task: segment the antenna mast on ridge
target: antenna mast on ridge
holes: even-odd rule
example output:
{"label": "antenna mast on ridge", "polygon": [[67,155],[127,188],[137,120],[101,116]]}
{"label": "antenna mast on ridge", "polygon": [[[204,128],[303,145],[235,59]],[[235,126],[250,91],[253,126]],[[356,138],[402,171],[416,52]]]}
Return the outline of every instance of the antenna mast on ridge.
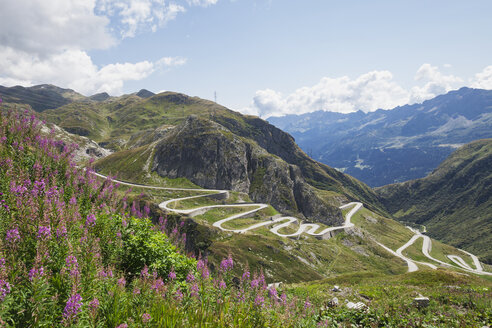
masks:
{"label": "antenna mast on ridge", "polygon": [[214,91],[214,100],[216,104],[217,102],[217,93],[218,92]]}

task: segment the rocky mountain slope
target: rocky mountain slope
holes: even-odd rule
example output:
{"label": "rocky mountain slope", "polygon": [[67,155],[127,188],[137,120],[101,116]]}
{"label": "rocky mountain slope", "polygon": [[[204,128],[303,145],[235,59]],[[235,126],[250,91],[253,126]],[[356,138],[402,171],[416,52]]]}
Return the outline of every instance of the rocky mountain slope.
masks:
{"label": "rocky mountain slope", "polygon": [[298,145],[313,158],[351,175],[373,187],[424,177],[434,169],[459,146],[477,139],[492,137],[492,91],[463,88],[418,104],[404,106],[389,110],[380,110],[369,113],[358,112],[347,114],[320,111],[301,115],[293,115],[268,119],[271,123],[294,136]]}
{"label": "rocky mountain slope", "polygon": [[[341,211],[337,208],[343,201],[360,200],[376,211],[384,212],[373,191],[365,185],[347,175],[311,159],[296,145],[292,137],[257,117],[245,116],[210,101],[171,92],[156,95],[144,89],[137,93],[118,97],[110,97],[106,94],[100,94],[75,100],[57,108],[45,110],[41,113],[42,117],[70,132],[96,141],[99,145],[114,150],[114,154],[97,163],[98,169],[135,181],[154,172],[166,178],[185,178],[198,185],[208,188],[221,188],[248,193],[252,200],[271,203],[277,210],[328,224],[342,223]],[[50,87],[59,91],[64,89]]]}
{"label": "rocky mountain slope", "polygon": [[425,225],[430,235],[447,243],[470,251],[480,256],[481,260],[492,264],[492,139],[485,139],[473,142],[458,149],[435,170],[425,178],[381,187],[376,190],[386,208],[399,220]]}
{"label": "rocky mountain slope", "polygon": [[[155,172],[161,176],[171,178],[186,178],[201,187],[227,189],[248,193],[253,201],[270,203],[279,211],[303,216],[309,219],[329,224],[340,223],[342,219],[338,206],[342,200],[360,199],[377,211],[384,212],[372,190],[358,181],[327,166],[310,159],[295,143],[292,137],[257,117],[244,116],[212,102],[175,93],[166,92],[143,100],[123,98],[119,105],[104,109],[103,113],[112,116],[105,124],[108,132],[106,138],[91,131],[103,143],[122,150],[96,163],[97,168],[107,173],[124,172],[119,177],[136,181]],[[68,107],[61,107],[61,111],[67,112]],[[75,108],[73,103],[69,108]]]}

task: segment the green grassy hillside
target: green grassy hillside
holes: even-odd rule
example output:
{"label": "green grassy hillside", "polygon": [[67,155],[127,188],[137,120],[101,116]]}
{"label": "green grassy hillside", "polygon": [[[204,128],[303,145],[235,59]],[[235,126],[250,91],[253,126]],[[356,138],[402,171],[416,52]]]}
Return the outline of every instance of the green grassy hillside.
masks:
{"label": "green grassy hillside", "polygon": [[492,139],[485,139],[476,141],[464,146],[456,151],[431,174],[425,178],[381,187],[376,190],[386,208],[399,220],[425,225],[430,235],[444,242],[469,251],[475,254],[488,263],[492,263],[492,208]]}

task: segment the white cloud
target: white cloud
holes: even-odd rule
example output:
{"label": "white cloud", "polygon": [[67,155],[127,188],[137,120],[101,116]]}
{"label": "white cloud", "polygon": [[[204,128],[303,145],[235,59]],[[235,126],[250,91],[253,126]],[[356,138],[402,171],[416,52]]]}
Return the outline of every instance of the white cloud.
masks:
{"label": "white cloud", "polygon": [[167,3],[162,0],[98,0],[96,10],[98,14],[109,17],[120,35],[124,38],[129,37],[134,37],[138,32],[150,30],[154,31],[163,26],[168,22],[176,18],[179,13],[187,11],[183,6],[173,3]]}
{"label": "white cloud", "polygon": [[[419,84],[409,89],[405,89],[394,80],[391,71],[373,71],[352,79],[346,76],[337,78],[323,77],[319,83],[313,86],[300,88],[291,94],[285,96],[278,92],[270,89],[257,91],[253,99],[252,105],[241,112],[255,114],[265,118],[290,114],[301,114],[320,110],[346,113],[360,110],[367,112],[379,109],[389,109],[402,105],[421,102],[462,86],[465,82],[461,78],[451,75],[442,74],[437,67],[429,64],[424,64],[416,71],[415,80]],[[492,88],[492,66],[491,65],[475,76],[473,87]]]}
{"label": "white cloud", "polygon": [[[353,80],[348,77],[333,78],[325,77],[317,84],[311,87],[304,87],[285,97],[278,92],[269,89],[257,91],[252,104],[257,110],[257,114],[263,117],[278,116],[289,114],[300,114],[319,110],[332,111],[346,113],[359,110],[370,111],[380,108],[391,108],[408,101],[409,97],[407,92],[393,80],[392,74],[387,71],[374,71],[362,75]],[[249,110],[250,113],[255,111]]]}
{"label": "white cloud", "polygon": [[464,81],[460,78],[452,75],[444,75],[439,71],[438,67],[427,64],[423,64],[418,70],[415,76],[415,80],[425,82],[424,86],[416,86],[411,89],[411,97],[410,102],[412,103],[421,102],[454,89]]}
{"label": "white cloud", "polygon": [[95,0],[16,0],[14,1],[3,1],[1,8],[0,31],[0,44],[10,48],[33,53],[43,56],[59,52],[68,48],[87,49],[103,49],[114,45],[116,41],[110,34],[107,29],[109,21],[106,17],[94,15]]}
{"label": "white cloud", "polygon": [[187,61],[183,58],[165,57],[155,62],[143,61],[136,63],[121,63],[111,64],[98,68],[86,52],[79,50],[68,50],[47,57],[35,56],[24,52],[20,52],[8,47],[0,47],[0,84],[8,86],[17,85],[23,85],[28,86],[41,83],[49,83],[73,89],[86,95],[102,92],[107,92],[114,95],[120,95],[125,81],[144,79],[157,70],[169,67],[181,66]]}
{"label": "white cloud", "polygon": [[479,73],[476,74],[474,78],[471,82],[471,86],[474,88],[488,89],[492,89],[492,65],[485,67],[483,71]]}
{"label": "white cloud", "polygon": [[[144,61],[133,63],[114,63],[100,67],[95,64],[86,51],[93,49],[105,49],[116,45],[120,38],[135,36],[140,31],[155,30],[163,26],[169,21],[175,19],[178,14],[185,11],[184,7],[176,3],[165,0],[16,0],[3,3],[0,12],[0,84],[8,86],[17,85],[29,86],[40,83],[49,83],[71,88],[88,95],[93,93],[105,91],[112,94],[120,94],[125,81],[144,79],[155,71],[180,66],[186,64],[186,58],[178,57],[164,57],[154,62]],[[217,0],[199,1],[193,5],[205,5],[215,4]]]}
{"label": "white cloud", "polygon": [[190,5],[197,6],[201,6],[206,7],[211,5],[215,5],[218,1],[219,0],[187,0],[188,4]]}

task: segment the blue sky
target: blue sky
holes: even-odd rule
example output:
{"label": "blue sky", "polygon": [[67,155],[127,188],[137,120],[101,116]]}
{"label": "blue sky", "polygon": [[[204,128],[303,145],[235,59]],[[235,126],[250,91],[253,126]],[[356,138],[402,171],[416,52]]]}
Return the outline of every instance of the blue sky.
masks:
{"label": "blue sky", "polygon": [[245,0],[8,0],[0,14],[0,85],[49,83],[71,88],[87,95],[103,91],[116,95],[133,92],[145,88],[155,92],[169,90],[209,99],[217,92],[218,102],[232,109],[264,117],[321,110],[348,112],[360,109],[367,111],[421,101],[462,86],[492,89],[492,19],[492,1],[427,1],[413,1]]}

